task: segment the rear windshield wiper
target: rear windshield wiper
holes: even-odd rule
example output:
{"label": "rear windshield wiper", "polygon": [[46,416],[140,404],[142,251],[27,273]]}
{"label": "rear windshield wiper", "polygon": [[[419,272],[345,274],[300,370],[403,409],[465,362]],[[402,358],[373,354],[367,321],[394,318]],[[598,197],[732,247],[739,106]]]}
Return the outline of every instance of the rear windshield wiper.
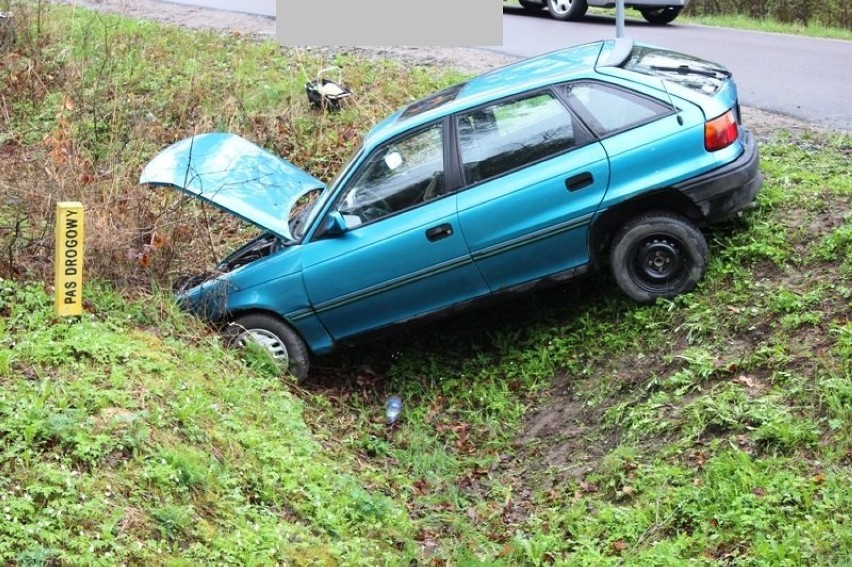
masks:
{"label": "rear windshield wiper", "polygon": [[729,71],[724,69],[716,69],[710,70],[693,68],[687,65],[673,66],[657,66],[653,65],[649,68],[659,71],[670,72],[676,72],[680,74],[695,74],[715,78],[720,78],[719,74],[726,78],[730,78],[733,74]]}

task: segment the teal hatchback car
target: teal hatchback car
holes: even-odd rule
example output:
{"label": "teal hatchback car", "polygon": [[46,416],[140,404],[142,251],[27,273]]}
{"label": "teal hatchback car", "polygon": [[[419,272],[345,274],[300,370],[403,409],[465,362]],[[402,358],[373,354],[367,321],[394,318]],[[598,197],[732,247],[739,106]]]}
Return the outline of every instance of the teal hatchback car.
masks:
{"label": "teal hatchback car", "polygon": [[[202,134],[167,147],[144,168],[140,183],[179,188],[262,228],[265,233],[224,259],[213,273],[193,281],[178,291],[179,304],[226,329],[234,343],[259,342],[292,376],[306,378],[311,357],[329,352],[336,346],[405,323],[426,320],[498,296],[526,291],[538,284],[562,281],[607,266],[625,295],[644,303],[691,290],[704,274],[709,251],[700,227],[728,218],[752,206],[762,181],[756,141],[741,123],[735,82],[723,66],[681,53],[620,39],[577,46],[516,63],[427,96],[392,114],[367,133],[360,148],[329,187],[292,164],[235,135],[224,133]],[[320,193],[305,207],[305,194]]]}

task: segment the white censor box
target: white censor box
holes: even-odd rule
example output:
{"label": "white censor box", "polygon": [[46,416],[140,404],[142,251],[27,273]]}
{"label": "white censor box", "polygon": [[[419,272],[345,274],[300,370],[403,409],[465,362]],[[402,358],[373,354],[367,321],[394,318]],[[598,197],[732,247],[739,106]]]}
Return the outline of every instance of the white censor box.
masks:
{"label": "white censor box", "polygon": [[56,206],[55,253],[55,312],[57,316],[70,316],[82,314],[82,295],[84,216],[83,205],[78,202],[59,202]]}

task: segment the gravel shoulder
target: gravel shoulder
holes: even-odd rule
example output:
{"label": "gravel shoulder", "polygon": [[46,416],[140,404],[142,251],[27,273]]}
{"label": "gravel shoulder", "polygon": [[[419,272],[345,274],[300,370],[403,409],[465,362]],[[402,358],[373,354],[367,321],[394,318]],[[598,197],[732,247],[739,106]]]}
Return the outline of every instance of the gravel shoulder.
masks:
{"label": "gravel shoulder", "polygon": [[[255,36],[259,39],[271,39],[275,37],[275,18],[169,3],[156,0],[48,0],[54,3],[70,5],[107,13],[114,13],[136,18],[194,29],[202,29]],[[354,48],[303,48],[307,50],[322,50],[331,54],[339,52],[357,54],[368,58],[379,57],[395,59],[409,65],[452,67],[466,73],[480,73],[514,62],[516,58],[486,50],[467,48],[438,47],[370,46]],[[760,139],[764,139],[779,131],[824,130],[818,126],[787,116],[746,106],[743,110],[743,121]]]}

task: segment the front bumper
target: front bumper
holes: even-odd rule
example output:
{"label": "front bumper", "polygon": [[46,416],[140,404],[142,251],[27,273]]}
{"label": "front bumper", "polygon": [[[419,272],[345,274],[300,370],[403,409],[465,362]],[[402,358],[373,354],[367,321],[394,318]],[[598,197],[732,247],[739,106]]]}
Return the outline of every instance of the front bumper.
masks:
{"label": "front bumper", "polygon": [[680,183],[673,187],[693,202],[700,211],[703,222],[712,223],[722,221],[754,206],[757,194],[763,182],[763,176],[759,168],[759,153],[756,141],[748,130],[744,130],[741,141],[745,150],[736,160],[717,169]]}

